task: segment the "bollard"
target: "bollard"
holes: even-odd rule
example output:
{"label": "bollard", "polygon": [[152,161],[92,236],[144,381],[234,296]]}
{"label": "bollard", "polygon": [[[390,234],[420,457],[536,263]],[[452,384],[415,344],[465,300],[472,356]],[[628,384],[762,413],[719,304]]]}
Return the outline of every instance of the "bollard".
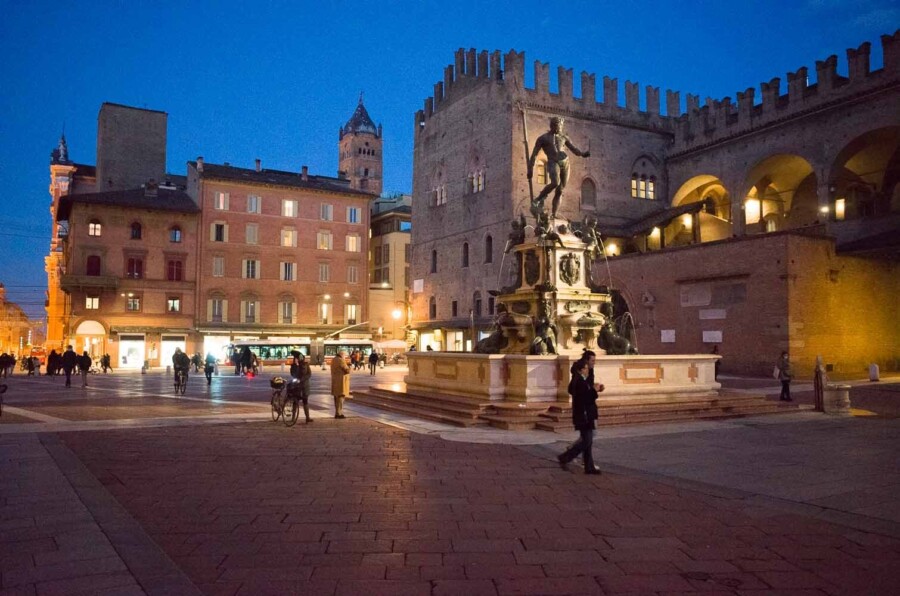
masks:
{"label": "bollard", "polygon": [[876,363],[871,363],[869,366],[869,381],[876,382],[880,380],[880,374],[879,365]]}
{"label": "bollard", "polygon": [[166,374],[168,377],[171,373],[171,368],[168,364],[166,367]]}
{"label": "bollard", "polygon": [[850,385],[834,384],[829,384],[825,386],[823,404],[825,413],[838,416],[851,416],[851,406],[849,394],[851,387]]}

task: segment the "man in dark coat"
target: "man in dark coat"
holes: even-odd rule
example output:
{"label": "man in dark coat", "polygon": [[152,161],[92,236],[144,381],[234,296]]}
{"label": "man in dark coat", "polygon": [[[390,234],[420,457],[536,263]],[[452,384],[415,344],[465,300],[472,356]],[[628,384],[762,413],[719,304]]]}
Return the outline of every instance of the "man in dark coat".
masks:
{"label": "man in dark coat", "polygon": [[293,390],[297,392],[299,398],[302,402],[307,425],[312,421],[309,411],[309,402],[310,388],[311,368],[305,357],[301,352],[295,350],[291,352],[292,360],[290,371],[293,381],[288,389],[289,394],[293,394]]}
{"label": "man in dark coat", "polygon": [[217,363],[214,355],[210,352],[208,352],[205,361],[204,371],[207,381],[208,385],[212,385],[211,384],[212,377]]}
{"label": "man in dark coat", "polygon": [[593,435],[598,414],[596,403],[598,392],[603,390],[604,386],[594,383],[592,365],[594,356],[592,352],[586,352],[585,356],[572,366],[572,378],[569,385],[568,390],[572,398],[572,413],[573,425],[580,433],[579,439],[562,454],[557,457],[562,469],[567,469],[567,465],[580,453],[583,459],[585,474],[600,474],[600,470],[594,466],[592,448]]}
{"label": "man in dark coat", "polygon": [[66,351],[62,354],[61,363],[66,379],[65,384],[66,387],[71,387],[71,375],[78,362],[78,356],[74,351],[72,345],[68,345]]}

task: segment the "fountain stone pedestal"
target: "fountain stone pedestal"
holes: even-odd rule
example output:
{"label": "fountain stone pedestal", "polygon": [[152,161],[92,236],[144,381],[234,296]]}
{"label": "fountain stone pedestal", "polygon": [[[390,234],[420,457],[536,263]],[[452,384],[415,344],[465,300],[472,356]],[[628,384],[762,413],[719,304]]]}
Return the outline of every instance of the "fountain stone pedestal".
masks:
{"label": "fountain stone pedestal", "polygon": [[563,232],[545,237],[532,237],[513,247],[517,272],[515,284],[497,297],[497,301],[509,314],[499,322],[509,343],[499,352],[509,354],[543,354],[542,349],[531,349],[537,336],[541,334],[540,319],[545,318],[554,324],[553,341],[556,354],[579,356],[585,348],[601,353],[596,341],[598,329],[608,319],[601,311],[602,305],[612,302],[609,293],[593,292],[590,287],[590,262],[587,244],[566,230],[566,226],[559,226]]}

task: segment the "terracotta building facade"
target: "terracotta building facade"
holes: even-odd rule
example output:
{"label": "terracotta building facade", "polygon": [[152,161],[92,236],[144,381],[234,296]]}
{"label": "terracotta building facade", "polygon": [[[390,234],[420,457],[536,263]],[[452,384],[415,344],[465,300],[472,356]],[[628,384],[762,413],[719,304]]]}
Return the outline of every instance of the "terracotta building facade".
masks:
{"label": "terracotta building facade", "polygon": [[[834,374],[861,374],[867,361],[895,369],[900,341],[896,296],[898,232],[900,221],[900,32],[882,36],[883,66],[871,68],[869,42],[849,50],[840,75],[836,55],[815,64],[815,83],[810,83],[806,66],[760,85],[761,102],[752,88],[720,101],[667,90],[662,106],[659,88],[625,81],[625,105],[620,105],[618,80],[581,72],[580,96],[575,96],[572,69],[556,68],[556,92],[551,92],[549,64],[535,62],[532,88],[524,87],[525,54],[459,50],[415,119],[412,254],[412,306],[421,348],[466,350],[490,325],[493,309],[485,294],[507,284],[513,273],[503,253],[511,219],[528,212],[530,197],[525,156],[537,137],[548,130],[550,117],[563,117],[570,141],[591,157],[573,157],[560,215],[569,220],[597,219],[608,261],[594,263],[594,285],[614,289],[622,323],[646,353],[708,351],[716,344],[724,357],[722,370],[767,375],[781,350],[789,350],[805,375],[821,354]],[[871,292],[865,309],[834,303],[857,293],[849,285],[862,282]],[[534,193],[544,186],[546,173],[541,155],[534,167]],[[701,298],[682,299],[696,284]],[[756,313],[755,325],[747,327],[744,313]]]}
{"label": "terracotta building facade", "polygon": [[167,366],[175,348],[225,357],[225,346],[239,340],[295,340],[315,355],[327,337],[368,337],[368,271],[370,203],[381,183],[381,129],[373,124],[361,102],[348,123],[341,130],[341,147],[372,147],[373,153],[341,159],[341,166],[352,164],[362,175],[355,178],[310,175],[305,166],[294,172],[263,168],[259,159],[251,169],[204,162],[202,158],[188,163],[186,175],[166,174],[166,113],[105,103],[100,108],[96,166],[71,161],[65,137],[51,155],[51,211],[54,223],[49,254],[45,261],[48,278],[48,348],[60,349],[70,343],[96,357],[109,353],[115,367]]}

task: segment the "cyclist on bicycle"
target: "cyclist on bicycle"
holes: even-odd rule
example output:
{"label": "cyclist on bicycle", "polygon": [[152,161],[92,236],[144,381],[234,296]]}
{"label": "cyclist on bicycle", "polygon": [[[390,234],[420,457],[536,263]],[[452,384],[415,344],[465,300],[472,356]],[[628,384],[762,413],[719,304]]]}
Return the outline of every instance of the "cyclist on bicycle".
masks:
{"label": "cyclist on bicycle", "polygon": [[175,352],[173,355],[172,360],[174,371],[174,378],[176,386],[178,385],[178,376],[179,372],[183,372],[184,376],[184,382],[186,383],[188,378],[188,374],[191,364],[190,357],[179,348],[176,347]]}

